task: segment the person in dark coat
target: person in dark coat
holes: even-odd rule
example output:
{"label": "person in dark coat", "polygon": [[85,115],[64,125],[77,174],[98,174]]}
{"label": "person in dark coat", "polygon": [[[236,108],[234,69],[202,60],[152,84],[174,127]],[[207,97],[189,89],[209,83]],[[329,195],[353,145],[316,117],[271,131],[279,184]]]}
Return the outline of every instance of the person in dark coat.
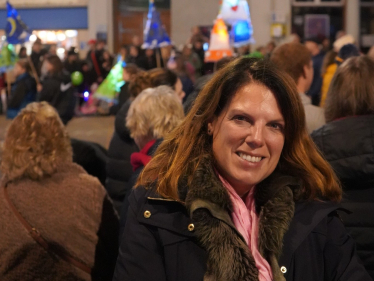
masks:
{"label": "person in dark coat", "polygon": [[358,254],[370,275],[374,280],[374,169],[373,165],[374,153],[372,129],[374,125],[374,82],[372,78],[374,71],[374,62],[369,58],[365,56],[349,59],[338,68],[329,90],[327,97],[325,110],[327,124],[312,133],[313,140],[329,162],[339,178],[343,187],[343,197],[342,206],[353,212],[351,215],[342,214],[342,219],[350,234],[356,241]]}
{"label": "person in dark coat", "polygon": [[146,67],[145,62],[145,56],[139,52],[141,51],[136,46],[132,45],[129,48],[129,55],[126,59],[126,63],[133,64],[137,65],[138,67],[143,69],[146,70],[145,67]]}
{"label": "person in dark coat", "polygon": [[130,205],[113,280],[173,280],[184,281],[195,280],[266,281],[371,280],[368,274],[358,260],[353,239],[348,235],[337,215],[342,192],[333,170],[316,149],[305,128],[305,117],[295,84],[290,77],[265,60],[241,58],[232,62],[215,75],[196,101],[195,105],[182,123],[165,138],[152,159],[145,167],[129,199]]}
{"label": "person in dark coat", "polygon": [[32,47],[32,51],[30,57],[32,64],[33,62],[34,67],[37,72],[38,76],[40,77],[41,73],[40,71],[41,67],[42,49],[41,39],[37,39],[34,43]]}
{"label": "person in dark coat", "polygon": [[63,65],[59,57],[55,55],[51,55],[44,61],[47,72],[47,76],[42,83],[42,85],[38,85],[38,101],[45,101],[49,103],[54,107],[55,107],[59,114],[61,119],[65,125],[73,118],[75,109],[76,99],[75,94],[75,90],[72,84],[70,74],[63,70]]}
{"label": "person in dark coat", "polygon": [[111,70],[113,66],[114,60],[113,56],[108,52],[110,51],[104,50],[102,56],[102,61],[103,79],[104,79],[107,77]]}
{"label": "person in dark coat", "polygon": [[134,101],[131,105],[126,120],[126,125],[129,130],[131,135],[140,151],[134,152],[131,156],[131,163],[134,173],[129,182],[130,189],[127,192],[124,203],[121,210],[121,223],[120,238],[125,226],[129,203],[128,198],[132,188],[135,184],[138,177],[143,169],[148,163],[165,136],[183,121],[184,114],[182,105],[174,90],[167,86],[160,86],[144,90]]}
{"label": "person in dark coat", "polygon": [[122,204],[124,200],[127,191],[133,187],[129,185],[129,181],[133,173],[130,158],[131,154],[138,151],[138,149],[133,139],[131,138],[130,133],[126,126],[126,117],[132,101],[145,89],[151,87],[151,83],[149,75],[145,72],[139,72],[134,79],[134,80],[129,87],[130,97],[117,113],[115,120],[115,131],[113,134],[108,151],[108,158],[106,168],[107,177],[105,186],[109,194],[118,213],[120,213]]}
{"label": "person in dark coat", "polygon": [[74,49],[73,49],[68,52],[67,58],[64,63],[64,69],[70,74],[77,71],[81,71],[81,66],[79,60],[78,54],[76,53]]}
{"label": "person in dark coat", "polygon": [[13,86],[12,86],[10,95],[8,99],[7,110],[7,118],[11,119],[15,118],[20,111],[28,104],[36,100],[36,82],[34,78],[30,74],[31,69],[29,63],[27,59],[20,59],[15,65],[14,71],[17,78]]}
{"label": "person in dark coat", "polygon": [[319,47],[320,41],[318,38],[309,38],[305,40],[305,46],[308,48],[312,55],[313,67],[314,71],[312,84],[307,94],[311,97],[312,103],[313,105],[318,106],[320,102],[321,96],[322,82],[322,78],[321,71],[325,54]]}
{"label": "person in dark coat", "polygon": [[104,147],[97,143],[80,140],[71,138],[71,144],[73,151],[73,162],[83,167],[87,173],[97,178],[103,186],[105,186],[106,176],[107,151]]}

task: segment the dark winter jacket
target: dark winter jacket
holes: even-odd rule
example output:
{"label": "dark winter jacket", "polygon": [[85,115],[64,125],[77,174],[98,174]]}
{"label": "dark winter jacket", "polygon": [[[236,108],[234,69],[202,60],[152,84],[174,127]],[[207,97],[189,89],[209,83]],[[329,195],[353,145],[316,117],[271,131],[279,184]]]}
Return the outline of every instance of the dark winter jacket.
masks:
{"label": "dark winter jacket", "polygon": [[[248,246],[234,225],[229,214],[232,204],[228,194],[209,163],[201,163],[187,189],[180,188],[180,197],[186,204],[162,198],[151,189],[136,188],[129,199],[130,205],[125,230],[122,239],[113,281],[130,280],[154,281],[175,280],[181,281],[210,280],[250,281],[258,279],[258,271]],[[279,281],[354,280],[370,280],[369,276],[356,257],[354,243],[345,230],[337,215],[338,206],[328,202],[294,202],[293,191],[299,188],[299,180],[286,176],[273,176],[255,187],[256,208],[259,215],[259,250],[271,267],[274,281]]]}
{"label": "dark winter jacket", "polygon": [[130,98],[129,87],[130,82],[125,82],[125,84],[120,88],[120,92],[118,96],[118,104],[113,105],[110,109],[110,114],[113,115],[117,115],[118,112],[122,107],[129,99]]}
{"label": "dark winter jacket", "polygon": [[324,57],[325,53],[321,51],[318,55],[312,57],[314,73],[313,80],[310,88],[308,92],[306,93],[311,97],[312,101],[312,104],[318,106],[320,98],[322,86],[322,80],[321,71]]}
{"label": "dark winter jacket", "polygon": [[20,111],[30,103],[36,101],[36,82],[34,78],[27,73],[25,73],[17,77],[15,84],[12,86],[10,95],[8,101],[7,118],[11,119],[15,118]]}
{"label": "dark winter jacket", "polygon": [[109,146],[108,153],[108,158],[106,168],[107,177],[105,186],[109,195],[112,199],[117,212],[120,213],[122,204],[127,191],[133,187],[128,183],[133,174],[133,170],[130,161],[130,157],[132,153],[138,151],[138,149],[134,141],[130,136],[130,132],[125,125],[127,113],[131,104],[130,102],[124,104],[116,116],[115,123],[115,131]]}
{"label": "dark winter jacket", "polygon": [[[129,206],[129,199],[132,189],[132,187],[134,187],[139,176],[143,170],[145,166],[139,166],[134,172],[132,176],[129,181],[129,186],[131,186],[131,188],[127,190],[123,203],[121,210],[120,217],[120,233],[119,231],[120,236],[119,237],[121,238],[124,231],[125,226],[126,222],[127,214]],[[160,140],[157,140],[155,144],[148,150],[147,155],[152,156],[153,156],[159,146],[163,140],[159,139]]]}
{"label": "dark winter jacket", "polygon": [[350,215],[343,215],[342,219],[350,234],[356,241],[358,253],[370,275],[374,280],[374,137],[373,133],[374,121],[374,115],[351,117],[331,122],[313,132],[312,137],[324,156],[329,162],[341,181],[343,188],[343,206],[354,213]]}
{"label": "dark winter jacket", "polygon": [[66,124],[71,120],[74,115],[76,100],[75,94],[75,90],[72,84],[70,76],[67,72],[63,72],[57,75],[51,75],[47,76],[43,82],[43,87],[42,91],[38,93],[38,101],[45,101],[52,105],[58,112],[60,117],[64,124]]}
{"label": "dark winter jacket", "polygon": [[99,179],[102,185],[105,186],[106,176],[106,171],[107,155],[108,153],[106,149],[97,143],[91,142],[75,139],[71,139],[71,143],[73,151],[73,162],[78,164],[84,168],[87,173]]}

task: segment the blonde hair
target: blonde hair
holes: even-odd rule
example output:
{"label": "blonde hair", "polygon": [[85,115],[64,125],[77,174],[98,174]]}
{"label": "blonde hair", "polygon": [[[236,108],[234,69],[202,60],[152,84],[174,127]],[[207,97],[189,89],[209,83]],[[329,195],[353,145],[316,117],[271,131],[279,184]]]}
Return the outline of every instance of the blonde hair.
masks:
{"label": "blonde hair", "polygon": [[63,124],[56,110],[46,102],[36,103],[30,104],[20,112],[10,125],[7,131],[4,142],[1,169],[8,182],[23,178],[29,178],[33,180],[39,180],[56,172],[58,165],[72,161],[72,150],[70,140]]}
{"label": "blonde hair", "polygon": [[179,125],[184,117],[183,108],[175,92],[169,86],[158,86],[160,87],[146,89],[132,102],[126,120],[126,125],[130,131],[131,138],[150,137],[156,139],[163,138],[178,125]]}

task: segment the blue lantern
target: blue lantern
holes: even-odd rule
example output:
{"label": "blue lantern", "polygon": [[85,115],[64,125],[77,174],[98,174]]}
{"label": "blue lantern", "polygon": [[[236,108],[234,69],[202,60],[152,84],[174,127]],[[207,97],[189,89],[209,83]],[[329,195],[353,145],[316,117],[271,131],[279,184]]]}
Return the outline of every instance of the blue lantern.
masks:
{"label": "blue lantern", "polygon": [[170,39],[165,29],[162,24],[159,13],[157,12],[154,4],[154,0],[149,0],[149,8],[148,17],[146,25],[144,32],[144,43],[142,46],[143,49],[153,49],[162,47],[170,45],[171,43]]}

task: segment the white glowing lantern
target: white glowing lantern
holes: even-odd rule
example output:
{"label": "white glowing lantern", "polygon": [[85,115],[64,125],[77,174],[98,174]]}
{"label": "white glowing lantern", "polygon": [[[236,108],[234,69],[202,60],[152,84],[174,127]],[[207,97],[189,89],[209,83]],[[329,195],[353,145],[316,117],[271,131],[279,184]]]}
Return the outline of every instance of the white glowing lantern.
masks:
{"label": "white glowing lantern", "polygon": [[66,35],[64,33],[61,33],[57,34],[57,37],[58,41],[62,41],[66,40]]}
{"label": "white glowing lantern", "polygon": [[77,36],[78,32],[75,30],[66,30],[65,32],[66,36],[70,38],[75,37]]}

